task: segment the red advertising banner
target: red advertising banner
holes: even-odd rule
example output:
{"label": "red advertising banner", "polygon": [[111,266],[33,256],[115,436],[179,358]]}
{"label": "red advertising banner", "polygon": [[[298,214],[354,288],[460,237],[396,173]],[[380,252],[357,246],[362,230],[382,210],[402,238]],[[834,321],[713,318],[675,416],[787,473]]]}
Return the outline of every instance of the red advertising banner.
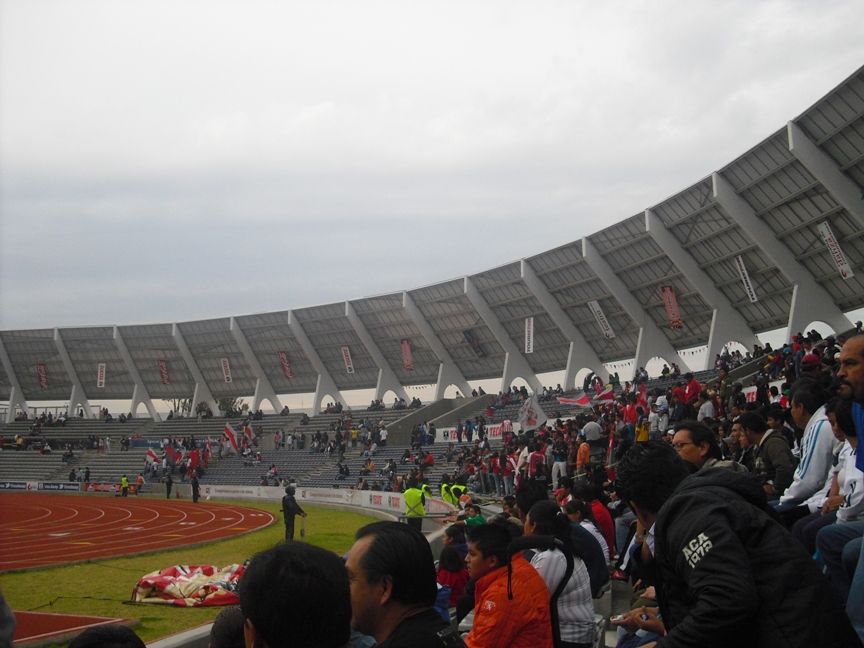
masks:
{"label": "red advertising banner", "polygon": [[353,363],[350,352],[350,348],[347,346],[342,346],[341,351],[347,374],[354,374],[354,370]]}
{"label": "red advertising banner", "polygon": [[279,359],[280,365],[284,376],[288,379],[293,379],[294,376],[293,371],[286,352],[284,351],[279,351],[277,355]]}
{"label": "red advertising banner", "polygon": [[47,368],[45,362],[37,362],[36,365],[36,373],[39,384],[42,389],[48,389],[48,383]]}
{"label": "red advertising banner", "polygon": [[106,369],[106,363],[97,363],[97,374],[96,387],[101,389],[105,387]]}
{"label": "red advertising banner", "polygon": [[226,383],[231,383],[232,381],[230,365],[228,358],[221,358],[221,366],[225,384]]}
{"label": "red advertising banner", "polygon": [[413,371],[414,367],[412,347],[410,339],[402,339],[400,342],[401,357],[403,362],[404,369],[408,371]]}
{"label": "red advertising banner", "polygon": [[167,385],[171,384],[170,376],[166,360],[162,359],[158,359],[158,365],[160,377],[162,384]]}
{"label": "red advertising banner", "polygon": [[660,289],[669,322],[671,328],[676,329],[683,329],[683,324],[675,291],[672,286],[664,286]]}

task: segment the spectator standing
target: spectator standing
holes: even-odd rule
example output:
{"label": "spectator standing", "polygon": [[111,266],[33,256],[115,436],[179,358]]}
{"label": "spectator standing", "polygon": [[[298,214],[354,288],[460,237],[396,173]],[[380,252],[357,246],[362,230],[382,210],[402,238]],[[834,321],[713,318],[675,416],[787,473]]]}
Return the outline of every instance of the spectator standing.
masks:
{"label": "spectator standing", "polygon": [[307,515],[297,502],[295,496],[295,489],[292,485],[285,488],[285,495],[282,499],[282,511],[284,516],[285,532],[285,540],[289,541],[294,539],[295,523],[295,516],[300,515],[305,518]]}

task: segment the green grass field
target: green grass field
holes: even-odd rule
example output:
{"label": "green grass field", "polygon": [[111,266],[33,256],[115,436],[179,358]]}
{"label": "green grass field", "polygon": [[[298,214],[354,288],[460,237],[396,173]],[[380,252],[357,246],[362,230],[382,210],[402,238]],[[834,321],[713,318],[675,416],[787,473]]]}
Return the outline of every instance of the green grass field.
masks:
{"label": "green grass field", "polygon": [[[279,502],[261,503],[246,501],[230,501],[229,503],[265,510],[277,516],[277,522],[269,527],[237,538],[202,545],[125,558],[117,558],[59,567],[0,575],[0,588],[11,607],[20,610],[84,614],[139,619],[135,630],[146,643],[208,622],[218,614],[220,608],[182,608],[173,606],[129,604],[132,589],[140,577],[150,572],[177,564],[212,564],[220,566],[242,562],[258,552],[270,548],[284,538],[284,527],[281,523]],[[356,529],[377,519],[366,515],[309,506],[303,506],[307,512],[305,541],[343,554],[353,543],[353,536]],[[297,519],[298,536],[300,523]]]}

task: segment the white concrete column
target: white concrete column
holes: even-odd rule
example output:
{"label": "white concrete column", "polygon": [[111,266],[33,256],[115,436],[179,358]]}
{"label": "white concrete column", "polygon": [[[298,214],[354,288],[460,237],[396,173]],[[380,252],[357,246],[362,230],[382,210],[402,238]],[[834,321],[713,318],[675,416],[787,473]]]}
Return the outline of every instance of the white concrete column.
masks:
{"label": "white concrete column", "polygon": [[521,260],[521,276],[528,289],[535,297],[570,343],[564,381],[566,390],[574,387],[576,374],[583,367],[589,368],[598,376],[605,380],[608,379],[608,372],[602,362],[582,334],[567,315],[525,259]]}
{"label": "white concrete column", "polygon": [[726,343],[734,340],[749,348],[758,343],[758,339],[743,317],[733,306],[726,296],[722,293],[690,254],[681,245],[672,233],[665,227],[660,219],[650,209],[645,211],[646,230],[708,304],[714,309],[709,336],[708,347],[704,369],[712,368],[715,355],[721,352]]}
{"label": "white concrete column", "polygon": [[236,319],[232,316],[229,320],[229,328],[243,355],[256,377],[256,384],[252,406],[253,412],[258,410],[263,399],[269,401],[274,414],[278,414],[282,409],[282,404],[254,353]]}
{"label": "white concrete column", "polygon": [[654,356],[661,356],[668,362],[674,362],[685,367],[689,366],[671,344],[668,339],[641,305],[629,291],[623,282],[587,238],[582,238],[583,257],[597,276],[605,285],[631,318],[640,328],[637,345],[634,371],[644,366]]}
{"label": "white concrete column", "polygon": [[407,292],[403,292],[403,308],[415,324],[441,363],[436,384],[434,400],[437,401],[443,398],[446,387],[450,384],[454,384],[460,389],[463,396],[470,396],[472,390],[468,382],[421,312]]}
{"label": "white concrete column", "polygon": [[788,146],[790,151],[796,158],[822,185],[826,187],[837,201],[850,215],[856,222],[859,228],[864,229],[864,198],[862,192],[852,180],[839,169],[835,162],[814,143],[807,136],[798,125],[790,121],[787,125]]}
{"label": "white concrete column", "polygon": [[0,361],[9,380],[11,387],[9,401],[9,405],[5,419],[6,424],[14,422],[15,410],[16,405],[25,412],[29,412],[29,408],[22,389],[18,380],[13,366],[4,346],[2,339],[0,339]]}
{"label": "white concrete column", "polygon": [[120,332],[119,327],[113,326],[113,338],[118,351],[133,381],[133,391],[130,411],[134,414],[137,410],[138,405],[143,403],[153,421],[161,421],[161,417],[157,411],[142,378],[141,377],[124,341]]}
{"label": "white concrete column", "polygon": [[74,412],[78,412],[76,408],[80,405],[84,412],[85,418],[95,418],[86,395],[86,393],[74,369],[74,366],[66,349],[59,329],[54,328],[54,342],[63,364],[66,372],[72,384],[72,388],[70,396],[69,411],[70,416],[74,416]]}
{"label": "white concrete column", "polygon": [[320,408],[320,402],[325,394],[330,394],[346,408],[348,404],[342,395],[336,384],[296,317],[289,310],[288,315],[288,324],[293,334],[300,344],[306,356],[315,369],[318,375],[314,397],[314,405],[316,413]]}
{"label": "white concrete column", "polygon": [[361,320],[357,315],[352,303],[345,301],[345,315],[368,352],[379,369],[374,399],[381,400],[385,392],[391,390],[401,398],[408,401],[408,396],[406,391]]}
{"label": "white concrete column", "polygon": [[193,416],[197,405],[201,402],[205,402],[210,408],[214,415],[218,415],[219,409],[218,404],[212,394],[206,381],[188,347],[178,325],[172,323],[172,337],[192,376],[195,383],[191,405]]}
{"label": "white concrete column", "polygon": [[503,326],[485,300],[470,277],[464,277],[464,291],[466,296],[478,312],[483,320],[505,352],[505,363],[502,378],[502,386],[501,391],[508,389],[512,381],[518,377],[522,377],[531,387],[535,393],[542,393],[543,386],[525,358],[510,337]]}
{"label": "white concrete column", "polygon": [[762,251],[781,272],[794,286],[788,322],[789,336],[801,331],[814,320],[824,321],[836,331],[845,331],[852,327],[852,323],[842,312],[830,296],[816,281],[812,274],[794,258],[789,250],[775,235],[767,225],[759,219],[750,205],[736,193],[731,184],[717,172],[712,175],[714,197],[728,216],[760,247]]}

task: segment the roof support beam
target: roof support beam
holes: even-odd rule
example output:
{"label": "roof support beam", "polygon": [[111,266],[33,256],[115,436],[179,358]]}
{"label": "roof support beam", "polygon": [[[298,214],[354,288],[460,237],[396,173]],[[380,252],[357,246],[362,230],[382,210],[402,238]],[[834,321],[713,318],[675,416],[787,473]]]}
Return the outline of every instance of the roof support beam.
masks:
{"label": "roof support beam", "polygon": [[278,414],[282,409],[282,404],[254,353],[236,319],[232,316],[229,320],[229,329],[243,355],[256,377],[256,385],[253,397],[252,412],[259,410],[262,400],[268,400],[274,413]]}
{"label": "roof support beam", "polygon": [[622,281],[587,238],[582,238],[583,256],[599,279],[607,288],[612,296],[616,299],[639,328],[639,332],[635,358],[635,369],[643,368],[652,357],[659,356],[670,363],[679,363],[685,367],[689,366],[672,346],[668,339],[655,323],[651,317],[633,296]]}
{"label": "roof support beam", "polygon": [[72,385],[72,389],[69,400],[69,404],[70,416],[74,411],[80,405],[84,413],[84,418],[95,418],[83,387],[75,371],[74,366],[64,344],[60,330],[56,328],[54,330],[54,342],[68,376]]}
{"label": "roof support beam", "polygon": [[330,395],[347,408],[348,404],[305,332],[301,324],[293,314],[293,311],[288,311],[288,324],[294,336],[299,342],[304,353],[318,374],[314,396],[314,406],[316,414],[321,408],[321,399],[326,395]]}
{"label": "roof support beam", "polygon": [[778,239],[767,225],[759,219],[750,205],[736,193],[731,184],[717,172],[712,177],[714,197],[726,212],[750,238],[757,243],[764,253],[793,285],[793,293],[788,322],[788,336],[804,330],[809,323],[817,319],[825,322],[836,331],[848,330],[852,325],[830,296],[815,280],[812,274],[792,256],[787,247]]}
{"label": "roof support beam", "polygon": [[576,373],[583,367],[588,367],[596,374],[605,380],[608,378],[608,372],[599,358],[578,328],[574,324],[548,290],[527,261],[524,258],[521,262],[521,276],[526,286],[545,310],[564,336],[570,341],[570,345],[564,379],[566,389],[568,390],[575,385]]}
{"label": "roof support beam", "polygon": [[385,392],[391,390],[400,398],[409,401],[407,393],[377,345],[360,319],[351,303],[346,300],[345,305],[345,313],[346,317],[368,352],[379,369],[374,398],[378,401],[382,399]]}
{"label": "roof support beam", "polygon": [[466,296],[480,315],[506,353],[501,391],[508,389],[515,378],[520,377],[526,381],[536,394],[542,392],[543,387],[530,365],[514,343],[483,297],[470,277],[464,277],[464,291]]}
{"label": "roof support beam", "polygon": [[155,406],[126,346],[118,326],[113,326],[113,338],[117,349],[134,383],[130,412],[136,413],[138,405],[143,403],[153,421],[161,421],[161,417],[157,411]]}
{"label": "roof support beam", "polygon": [[215,416],[220,411],[218,404],[214,398],[192,354],[187,345],[178,325],[176,323],[172,325],[172,337],[192,376],[195,381],[195,385],[192,397],[192,402],[191,409],[194,414],[199,403],[204,402]]}
{"label": "roof support beam", "polygon": [[659,217],[649,209],[645,211],[645,228],[655,241],[702,296],[706,303],[714,309],[713,314],[704,369],[713,368],[714,356],[720,353],[727,342],[734,340],[749,348],[758,343],[758,339],[743,317],[733,306],[726,296],[722,293],[689,253],[685,251],[673,234],[665,227]]}
{"label": "roof support beam", "polygon": [[860,229],[864,229],[864,198],[860,189],[838,167],[834,161],[811,141],[798,125],[790,121],[787,125],[788,145],[790,151],[815,178],[830,191],[833,196],[848,212]]}
{"label": "roof support beam", "polygon": [[9,380],[11,387],[9,401],[9,406],[6,413],[5,423],[13,423],[15,416],[15,409],[17,405],[24,413],[29,413],[28,405],[12,364],[3,344],[2,339],[0,339],[0,361]]}
{"label": "roof support beam", "polygon": [[472,390],[468,382],[421,312],[408,292],[403,292],[403,308],[420,331],[427,343],[438,358],[440,363],[435,390],[434,401],[440,400],[443,396],[447,386],[454,383],[464,396],[470,395]]}

